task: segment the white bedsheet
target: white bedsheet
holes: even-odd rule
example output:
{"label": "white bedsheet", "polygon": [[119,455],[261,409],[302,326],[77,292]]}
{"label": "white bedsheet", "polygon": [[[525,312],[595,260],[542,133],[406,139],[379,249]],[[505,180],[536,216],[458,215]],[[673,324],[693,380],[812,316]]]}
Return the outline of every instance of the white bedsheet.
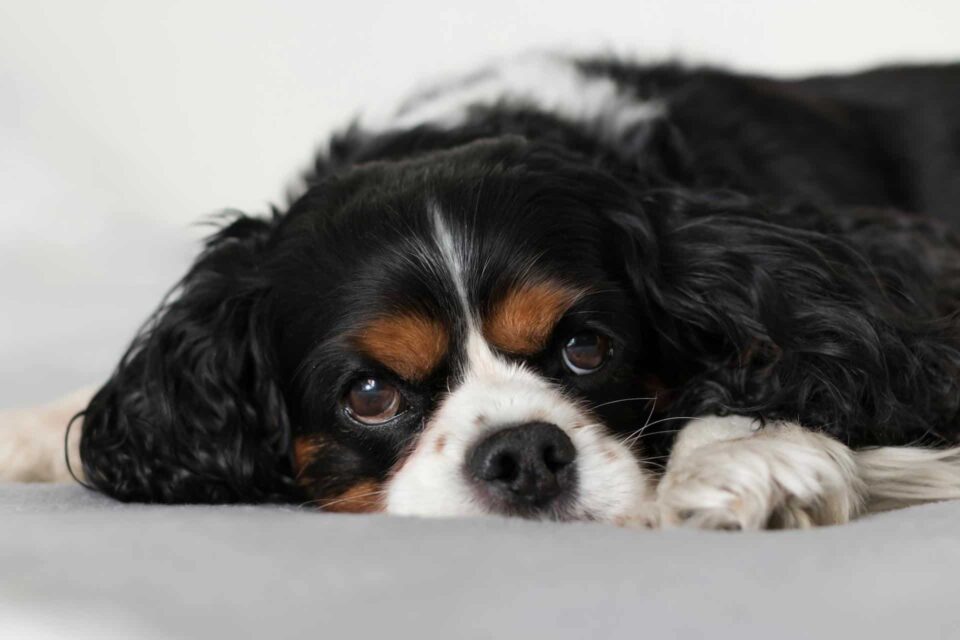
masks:
{"label": "white bedsheet", "polygon": [[339,515],[276,507],[177,507],[122,505],[72,486],[0,485],[0,637],[14,625],[50,634],[67,628],[78,637],[94,637],[105,629],[114,637],[185,638],[548,638],[555,640],[595,638],[948,638],[960,634],[960,502],[929,505],[872,517],[849,525],[816,530],[751,533],[625,530],[598,524],[554,524],[499,519],[423,520],[371,515]]}

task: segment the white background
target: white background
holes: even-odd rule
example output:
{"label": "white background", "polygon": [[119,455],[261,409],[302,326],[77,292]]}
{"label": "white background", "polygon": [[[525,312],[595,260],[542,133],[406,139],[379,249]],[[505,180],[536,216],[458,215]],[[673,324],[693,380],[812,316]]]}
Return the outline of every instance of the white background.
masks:
{"label": "white background", "polygon": [[184,269],[205,229],[192,224],[226,206],[261,212],[278,200],[324,136],[366,106],[383,105],[423,79],[469,68],[490,59],[533,49],[608,51],[654,61],[669,57],[779,74],[851,70],[890,61],[960,60],[960,1],[702,2],[675,0],[559,3],[492,0],[465,2],[379,2],[348,0],[329,2],[173,2],[0,0],[0,401],[0,406],[22,405],[51,398],[78,386],[102,381],[138,325]]}

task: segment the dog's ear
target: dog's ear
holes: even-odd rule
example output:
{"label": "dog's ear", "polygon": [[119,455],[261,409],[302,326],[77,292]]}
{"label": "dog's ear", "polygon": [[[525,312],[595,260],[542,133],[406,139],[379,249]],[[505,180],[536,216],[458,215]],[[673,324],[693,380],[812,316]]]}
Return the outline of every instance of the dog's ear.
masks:
{"label": "dog's ear", "polygon": [[920,248],[883,246],[875,253],[867,247],[879,232],[872,222],[855,220],[849,211],[824,212],[808,207],[773,208],[748,198],[727,194],[690,194],[672,190],[641,199],[642,212],[613,216],[620,230],[626,277],[642,300],[657,339],[661,362],[681,371],[682,394],[670,410],[692,416],[721,411],[747,412],[770,418],[799,419],[864,444],[878,438],[914,433],[919,435],[957,418],[960,401],[960,380],[952,372],[960,371],[960,342],[938,312],[933,287]]}
{"label": "dog's ear", "polygon": [[97,392],[83,415],[81,458],[87,481],[99,490],[122,500],[164,502],[242,502],[276,499],[289,494],[289,423],[283,399],[277,385],[267,318],[269,291],[259,269],[267,241],[277,220],[240,217],[214,235],[182,281],[141,330],[108,382]]}

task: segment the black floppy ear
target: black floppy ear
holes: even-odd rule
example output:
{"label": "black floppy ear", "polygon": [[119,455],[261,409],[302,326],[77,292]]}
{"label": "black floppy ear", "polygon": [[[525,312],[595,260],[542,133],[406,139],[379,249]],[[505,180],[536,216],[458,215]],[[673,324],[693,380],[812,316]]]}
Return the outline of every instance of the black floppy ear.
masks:
{"label": "black floppy ear", "polygon": [[[623,255],[631,285],[642,298],[658,339],[662,362],[682,372],[673,413],[691,416],[728,411],[795,420],[833,432],[852,444],[861,446],[919,437],[956,421],[960,407],[960,379],[953,372],[960,371],[960,341],[938,309],[934,286],[938,276],[922,229],[908,230],[906,221],[893,215],[867,218],[848,211],[826,212],[807,207],[771,208],[760,202],[730,194],[694,194],[670,190],[642,199],[643,213],[614,218],[623,232]],[[646,221],[655,216],[656,230]]]}
{"label": "black floppy ear", "polygon": [[250,502],[289,496],[288,469],[289,425],[284,403],[275,381],[275,371],[267,321],[268,287],[259,271],[264,247],[276,221],[241,216],[209,239],[204,250],[185,277],[140,332],[107,383],[95,395],[84,414],[80,451],[87,481],[100,490],[121,500],[165,502]]}

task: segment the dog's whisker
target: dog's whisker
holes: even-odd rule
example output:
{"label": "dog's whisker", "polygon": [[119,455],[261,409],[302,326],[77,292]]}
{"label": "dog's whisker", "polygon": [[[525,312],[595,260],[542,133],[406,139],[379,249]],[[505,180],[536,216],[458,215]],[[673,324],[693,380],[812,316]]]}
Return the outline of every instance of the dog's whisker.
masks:
{"label": "dog's whisker", "polygon": [[671,457],[671,454],[663,454],[665,455],[653,456],[646,456],[641,459],[641,461],[655,460],[664,459]]}
{"label": "dog's whisker", "polygon": [[361,494],[356,496],[350,496],[333,500],[316,505],[317,508],[321,510],[325,510],[334,505],[346,502],[358,501],[362,501],[368,498],[376,496],[385,495],[384,491],[378,491],[365,494]]}
{"label": "dog's whisker", "polygon": [[645,433],[641,434],[637,440],[643,437],[650,437],[650,436],[666,434],[671,433],[676,433],[682,430],[682,429],[677,429],[663,430]]}
{"label": "dog's whisker", "polygon": [[641,401],[656,401],[656,396],[651,397],[637,397],[623,398],[616,400],[606,402],[596,405],[591,408],[593,410],[612,405],[626,402]]}
{"label": "dog's whisker", "polygon": [[651,467],[662,470],[666,470],[666,464],[651,461],[647,459],[638,461],[641,466],[646,467]]}
{"label": "dog's whisker", "polygon": [[383,489],[357,495],[346,496],[325,501],[321,499],[310,500],[297,505],[301,508],[309,506],[320,510],[324,510],[336,504],[350,501],[361,500],[375,496],[386,495],[387,491]]}
{"label": "dog's whisker", "polygon": [[[652,433],[647,433],[646,429],[657,424],[675,420],[699,420],[704,419],[701,417],[677,416],[662,418],[652,422],[647,422],[639,429],[629,434],[622,442],[628,446],[634,446],[642,437],[659,434],[668,433],[671,431],[660,431]],[[678,429],[672,431],[680,431]]]}

